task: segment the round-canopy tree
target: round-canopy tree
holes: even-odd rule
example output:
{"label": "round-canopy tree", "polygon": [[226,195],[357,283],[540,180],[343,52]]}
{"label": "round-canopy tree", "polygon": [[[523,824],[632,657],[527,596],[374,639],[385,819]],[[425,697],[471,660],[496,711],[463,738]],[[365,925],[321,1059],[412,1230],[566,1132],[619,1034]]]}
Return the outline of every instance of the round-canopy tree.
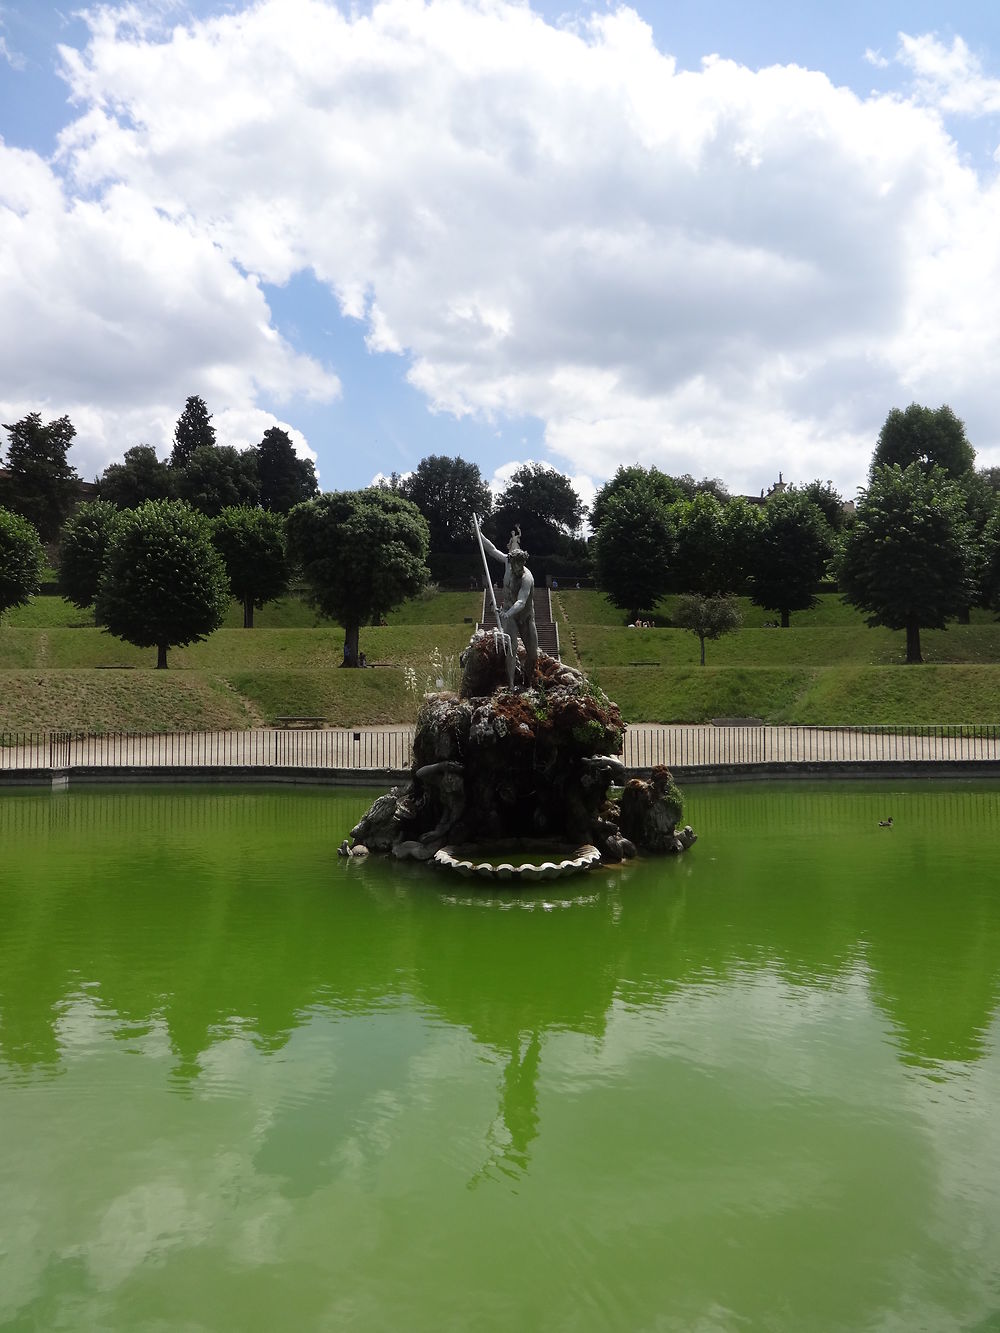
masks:
{"label": "round-canopy tree", "polygon": [[492,507],[492,496],[489,488],[482,478],[478,466],[459,457],[431,455],[421,460],[415,471],[400,482],[398,492],[415,503],[427,521],[430,534],[430,550],[435,553],[469,551],[471,539],[470,515],[488,515]]}
{"label": "round-canopy tree", "polygon": [[790,490],[773,495],[765,507],[751,555],[752,601],[755,605],[779,612],[782,627],[788,627],[791,612],[809,609],[817,604],[816,587],[823,576],[834,545],[831,532],[821,511],[801,493]]}
{"label": "round-canopy tree", "polygon": [[555,469],[541,463],[527,463],[516,469],[498,500],[492,519],[488,523],[489,532],[501,549],[506,549],[511,530],[517,524],[521,529],[521,546],[535,556],[573,551],[572,538],[577,534],[586,512],[569,478]]}
{"label": "round-canopy tree", "polygon": [[212,542],[224,561],[232,596],[243,605],[243,628],[252,628],[254,610],[283,595],[288,589],[290,571],[284,548],[285,530],[284,519],[280,514],[248,507],[227,507],[221,511],[212,523]]}
{"label": "round-canopy tree", "polygon": [[619,466],[614,476],[598,488],[590,508],[590,523],[595,534],[603,523],[606,505],[613,495],[626,488],[645,490],[666,504],[683,499],[684,493],[674,480],[653,466],[648,469],[638,464]]}
{"label": "round-canopy tree", "polygon": [[145,501],[172,498],[174,476],[168,464],[158,459],[155,449],[149,444],[139,444],[126,450],[122,462],[110,464],[97,480],[100,498],[116,505],[121,509],[134,508]]}
{"label": "round-canopy tree", "polygon": [[75,606],[84,609],[94,604],[112,536],[121,511],[113,504],[103,500],[82,503],[66,522],[61,533],[59,564],[59,584],[62,594]]}
{"label": "round-canopy tree", "polygon": [[890,411],[880,433],[870,468],[870,480],[879,467],[896,464],[904,468],[917,462],[926,473],[938,466],[953,478],[957,478],[974,467],[975,451],[966,438],[964,424],[946,404],[935,410],[912,402],[905,410],[895,408]]}
{"label": "round-canopy tree", "polygon": [[920,628],[942,628],[972,601],[978,558],[977,545],[965,508],[963,492],[939,467],[926,473],[918,461],[903,468],[898,465],[876,467],[868,489],[860,494],[855,526],[847,533],[837,576],[845,600],[868,613],[868,624],[906,631],[906,663],[921,663]]}
{"label": "round-canopy tree", "polygon": [[149,501],[133,510],[123,511],[114,531],[96,601],[96,614],[108,632],[140,647],[157,647],[157,669],[166,669],[168,648],[202,640],[221,625],[230,601],[229,584],[221,557],[212,544],[210,521],[182,501]]}
{"label": "round-canopy tree", "polygon": [[742,619],[736,598],[731,596],[705,596],[698,594],[688,594],[679,598],[671,618],[672,625],[693,633],[700,641],[700,666],[706,666],[705,641],[714,641],[740,627]]}
{"label": "round-canopy tree", "polygon": [[292,509],[287,518],[287,547],[290,558],[301,567],[313,606],[345,627],[343,667],[359,667],[359,633],[361,624],[377,620],[405,599],[416,594],[430,578],[426,564],[429,542],[428,526],[417,506],[392,490],[373,487],[358,491],[325,493]]}
{"label": "round-canopy tree", "polygon": [[44,555],[38,532],[30,522],[21,515],[0,507],[0,616],[10,608],[25,604],[39,588],[44,560]]}
{"label": "round-canopy tree", "polygon": [[601,524],[591,543],[598,584],[614,605],[628,612],[630,621],[637,619],[641,611],[652,610],[669,586],[675,541],[674,524],[669,507],[655,487],[640,482],[633,486],[620,487],[603,502]]}

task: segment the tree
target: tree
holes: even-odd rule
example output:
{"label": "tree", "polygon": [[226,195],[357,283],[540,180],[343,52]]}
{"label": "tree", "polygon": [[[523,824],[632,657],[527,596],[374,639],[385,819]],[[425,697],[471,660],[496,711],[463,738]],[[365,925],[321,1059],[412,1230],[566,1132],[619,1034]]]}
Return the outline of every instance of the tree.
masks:
{"label": "tree", "polygon": [[654,466],[648,468],[636,464],[627,466],[619,466],[614,476],[598,489],[590,509],[590,523],[594,533],[598,531],[604,519],[606,505],[619,490],[638,488],[645,491],[658,500],[667,505],[684,498],[684,493],[675,481]]}
{"label": "tree", "polygon": [[290,570],[284,547],[285,525],[281,514],[248,507],[227,507],[221,511],[212,524],[212,540],[224,563],[232,596],[243,605],[243,628],[252,628],[254,610],[283,595],[288,589]]}
{"label": "tree", "polygon": [[698,481],[689,473],[670,478],[680,491],[682,498],[692,499],[699,493],[710,493],[723,503],[729,499],[729,494],[724,482],[719,478],[711,478],[705,477]]}
{"label": "tree", "polygon": [[727,501],[723,509],[721,569],[720,588],[727,593],[745,593],[750,575],[752,556],[763,515],[760,507],[741,496],[734,496]]}
{"label": "tree", "polygon": [[65,523],[61,536],[59,563],[59,584],[62,594],[74,605],[82,609],[90,607],[94,604],[105,565],[108,551],[121,511],[114,505],[102,499],[81,504]]}
{"label": "tree", "polygon": [[183,468],[188,464],[193,453],[199,448],[214,447],[216,443],[215,431],[211,424],[211,416],[203,399],[198,396],[188,396],[181,415],[176,424],[174,435],[174,442],[170,458],[170,466],[174,468]]}
{"label": "tree", "polygon": [[76,432],[67,415],[43,424],[39,413],[34,411],[15,423],[2,426],[10,434],[6,463],[9,474],[4,488],[3,503],[32,523],[43,541],[53,540],[79,496],[79,478],[66,457]]}
{"label": "tree", "polygon": [[679,598],[671,618],[672,624],[696,635],[700,642],[700,665],[705,666],[706,661],[705,646],[706,640],[714,641],[739,628],[743,621],[736,599],[728,596],[705,596],[698,594],[689,594]]}
{"label": "tree", "polygon": [[898,465],[876,467],[867,490],[860,494],[856,524],[847,534],[837,574],[844,600],[868,613],[867,624],[906,630],[906,663],[921,663],[920,628],[942,628],[968,604],[974,592],[972,572],[977,563],[976,543],[965,509],[961,490],[940,467],[926,472],[918,461],[903,468]]}
{"label": "tree", "polygon": [[432,455],[421,460],[415,471],[400,482],[398,492],[415,503],[427,521],[430,534],[430,550],[435,553],[467,551],[470,545],[471,515],[487,516],[492,508],[492,497],[488,485],[483,481],[478,466],[459,457]]}
{"label": "tree", "polygon": [[492,519],[488,525],[489,532],[502,550],[506,548],[510,532],[515,525],[521,526],[521,546],[528,552],[537,556],[565,551],[571,546],[570,538],[577,534],[586,512],[568,477],[543,464],[530,463],[523,465],[516,470],[498,500]]}
{"label": "tree", "polygon": [[38,532],[31,523],[20,514],[0,507],[0,616],[9,609],[25,604],[39,589],[44,561],[44,554]]}
{"label": "tree", "polygon": [[287,517],[287,547],[290,558],[301,567],[311,601],[322,612],[345,627],[343,667],[359,667],[359,625],[380,619],[403,600],[416,594],[430,578],[425,561],[430,537],[426,521],[414,503],[388,490],[373,487],[358,491],[326,493],[294,507]]}
{"label": "tree", "polygon": [[271,427],[265,433],[256,450],[260,505],[267,510],[285,514],[296,504],[316,496],[318,489],[314,465],[311,459],[297,457],[288,433],[277,427]]}
{"label": "tree", "polygon": [[126,450],[122,463],[109,464],[98,480],[99,497],[123,509],[133,509],[145,501],[173,498],[174,476],[168,464],[158,459],[155,449],[147,444],[139,444]]}
{"label": "tree", "polygon": [[201,446],[193,451],[185,465],[174,470],[174,485],[176,496],[204,514],[214,518],[224,508],[258,503],[258,488],[256,470],[256,451],[251,449],[241,452],[231,446]]}
{"label": "tree", "polygon": [[669,505],[656,493],[656,487],[640,481],[636,485],[620,487],[602,502],[602,522],[591,543],[598,584],[614,605],[628,612],[630,622],[638,619],[641,611],[653,609],[669,587],[675,543],[675,528]]}
{"label": "tree", "polygon": [[221,625],[230,601],[229,585],[222,559],[212,544],[210,521],[181,500],[148,501],[134,509],[122,512],[109,547],[105,570],[98,588],[95,613],[108,632],[138,646],[157,648],[157,669],[166,669],[168,648],[202,640]]}
{"label": "tree", "polygon": [[674,586],[685,591],[714,595],[727,591],[726,582],[727,575],[723,505],[711,492],[699,492],[692,499],[678,502],[673,509],[677,527],[677,547]]}
{"label": "tree", "polygon": [[845,521],[844,500],[840,493],[835,489],[830,481],[825,482],[816,479],[799,488],[799,492],[819,508],[831,529],[836,533],[844,529]]}
{"label": "tree", "polygon": [[937,466],[956,479],[973,468],[976,453],[965,435],[964,425],[947,404],[935,410],[912,403],[904,410],[895,408],[890,411],[880,433],[869,472],[871,480],[879,467],[897,464],[904,469],[912,463],[918,463],[926,473]]}
{"label": "tree", "polygon": [[782,627],[788,627],[791,612],[809,609],[817,603],[815,588],[823,576],[834,546],[829,528],[820,510],[800,493],[790,490],[774,494],[766,505],[751,556],[752,601],[755,605],[779,612]]}

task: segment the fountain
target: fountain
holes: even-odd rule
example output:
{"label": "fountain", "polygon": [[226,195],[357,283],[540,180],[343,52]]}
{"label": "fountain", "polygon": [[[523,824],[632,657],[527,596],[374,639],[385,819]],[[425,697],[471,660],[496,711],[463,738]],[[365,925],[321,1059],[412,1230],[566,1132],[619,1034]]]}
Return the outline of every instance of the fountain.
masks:
{"label": "fountain", "polygon": [[655,768],[648,778],[629,778],[620,756],[626,726],[617,707],[585,674],[538,650],[533,611],[533,581],[515,529],[506,555],[480,535],[481,549],[505,564],[503,612],[493,602],[497,628],[477,628],[461,658],[462,678],[458,694],[448,691],[426,695],[418,714],[410,782],[379,797],[340,847],[341,855],[362,856],[375,851],[429,862],[471,877],[531,881],[577,873],[599,863],[617,863],[641,853],[678,853],[697,840],[689,825],[679,829],[683,800],[666,768]]}

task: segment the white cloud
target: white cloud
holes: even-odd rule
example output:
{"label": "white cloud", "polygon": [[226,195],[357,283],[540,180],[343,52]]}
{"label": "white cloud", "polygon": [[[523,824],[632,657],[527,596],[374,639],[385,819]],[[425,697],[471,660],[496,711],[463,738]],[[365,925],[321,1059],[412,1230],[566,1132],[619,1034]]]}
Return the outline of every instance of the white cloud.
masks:
{"label": "white cloud", "polygon": [[1000,110],[1000,79],[988,76],[984,71],[980,58],[974,54],[960,36],[956,36],[949,48],[931,33],[917,36],[900,33],[899,60],[912,70],[918,91],[925,99],[946,112],[975,116],[994,114]]}
{"label": "white cloud", "polygon": [[[366,321],[369,348],[410,357],[409,377],[434,410],[493,418],[514,415],[540,418],[552,458],[575,476],[605,478],[624,460],[723,477],[732,488],[759,489],[780,468],[793,477],[829,476],[849,491],[862,476],[887,409],[911,401],[952,402],[978,448],[999,447],[998,302],[984,298],[1000,276],[990,242],[1000,224],[1000,191],[964,165],[935,108],[895,97],[860,97],[801,67],[750,70],[714,56],[690,73],[656,49],[649,28],[627,8],[557,29],[523,5],[497,0],[383,0],[347,16],[326,0],[265,0],[241,12],[144,34],[140,9],[97,11],[85,53],[63,52],[79,117],[61,136],[60,160],[78,196],[61,208],[75,257],[99,236],[116,252],[135,235],[146,294],[143,323],[168,293],[206,291],[204,344],[192,319],[176,396],[198,391],[196,366],[205,366],[247,405],[265,383],[292,392],[331,392],[330,377],[280,344],[255,280],[279,283],[309,268],[336,293],[345,314]],[[960,71],[974,68],[964,46],[947,51],[925,38],[904,49],[922,79],[956,98]],[[97,292],[99,332],[129,320],[129,310],[105,310]],[[148,368],[129,361],[138,400]],[[101,367],[85,363],[80,380],[101,379]],[[188,276],[170,284],[179,262]]]}

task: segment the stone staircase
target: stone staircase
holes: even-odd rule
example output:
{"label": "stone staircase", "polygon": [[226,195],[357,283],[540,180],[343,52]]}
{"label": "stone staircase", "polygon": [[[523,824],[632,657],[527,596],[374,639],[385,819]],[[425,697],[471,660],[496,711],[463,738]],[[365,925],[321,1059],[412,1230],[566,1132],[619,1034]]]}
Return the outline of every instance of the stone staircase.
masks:
{"label": "stone staircase", "polygon": [[[536,584],[534,591],[534,604],[535,620],[539,646],[539,651],[558,659],[560,658],[558,627],[553,616],[550,589],[544,586],[540,587]],[[495,623],[488,591],[484,588],[481,625],[487,628],[495,628]],[[502,606],[503,585],[495,584],[494,592],[498,606]]]}

